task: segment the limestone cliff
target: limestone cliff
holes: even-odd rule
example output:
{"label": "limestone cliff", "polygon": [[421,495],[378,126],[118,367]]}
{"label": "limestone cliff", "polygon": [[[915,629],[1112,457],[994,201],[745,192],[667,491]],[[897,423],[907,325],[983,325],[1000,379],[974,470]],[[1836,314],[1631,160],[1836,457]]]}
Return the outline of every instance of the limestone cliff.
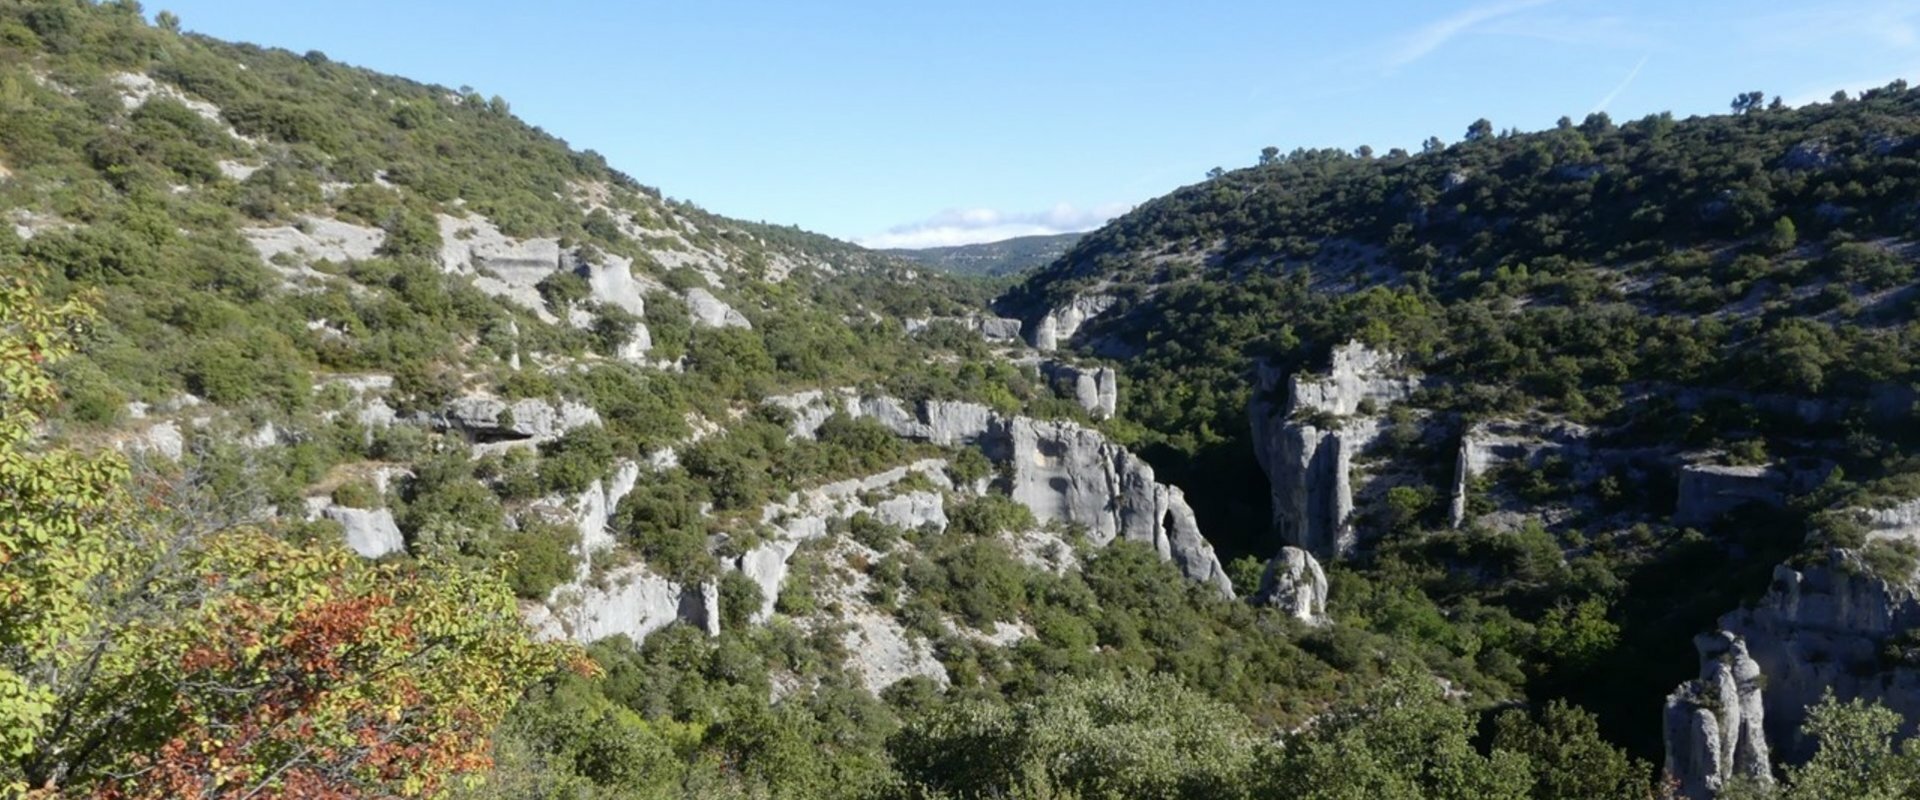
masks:
{"label": "limestone cliff", "polygon": [[1101,293],[1076,295],[1066,304],[1050,310],[1035,323],[1031,331],[1030,339],[1033,347],[1042,352],[1052,352],[1070,343],[1074,336],[1085,323],[1110,309],[1117,301],[1113,296]]}
{"label": "limestone cliff", "polygon": [[863,397],[850,390],[831,392],[815,391],[771,398],[767,401],[793,412],[793,435],[810,436],[834,412],[875,420],[898,436],[940,444],[976,446],[991,459],[1007,466],[1005,490],[1043,522],[1062,522],[1085,527],[1090,542],[1102,546],[1118,538],[1147,544],[1177,565],[1188,578],[1211,585],[1227,597],[1233,592],[1215,551],[1199,530],[1192,511],[1180,489],[1158,483],[1151,465],[1095,430],[1072,422],[1006,416],[978,403],[927,400],[912,408],[895,397]]}
{"label": "limestone cliff", "polygon": [[1354,342],[1334,348],[1330,370],[1324,375],[1286,373],[1266,365],[1259,366],[1254,400],[1249,410],[1256,456],[1270,482],[1273,526],[1283,544],[1298,547],[1325,559],[1350,555],[1360,543],[1353,521],[1357,485],[1368,477],[1354,467],[1357,456],[1378,441],[1384,429],[1378,413],[1391,404],[1405,399],[1420,387],[1420,377],[1405,372],[1393,356]]}

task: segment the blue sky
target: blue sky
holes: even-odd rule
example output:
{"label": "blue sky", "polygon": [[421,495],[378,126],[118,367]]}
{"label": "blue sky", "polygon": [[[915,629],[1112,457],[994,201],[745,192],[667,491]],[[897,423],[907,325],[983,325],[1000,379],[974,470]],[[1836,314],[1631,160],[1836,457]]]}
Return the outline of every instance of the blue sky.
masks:
{"label": "blue sky", "polygon": [[1088,227],[1220,167],[1251,164],[1261,147],[1415,147],[1429,135],[1455,141],[1477,116],[1504,128],[1537,129],[1602,108],[1620,121],[1667,109],[1681,116],[1721,112],[1737,92],[1757,89],[1803,103],[1920,74],[1920,1],[1688,0],[1360,0],[1332,3],[1267,0],[941,2],[926,0],[616,2],[469,0],[148,0],[148,11],[174,10],[189,30],[303,52],[315,48],[340,61],[507,98],[515,113],[670,194],[727,215],[802,227],[878,246],[927,246]]}

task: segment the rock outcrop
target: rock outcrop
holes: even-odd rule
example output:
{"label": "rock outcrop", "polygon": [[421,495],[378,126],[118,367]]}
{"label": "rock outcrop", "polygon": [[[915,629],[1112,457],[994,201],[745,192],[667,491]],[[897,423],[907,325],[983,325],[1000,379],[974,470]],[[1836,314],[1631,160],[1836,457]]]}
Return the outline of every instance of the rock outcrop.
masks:
{"label": "rock outcrop", "polygon": [[685,298],[692,320],[695,324],[714,328],[737,327],[751,329],[751,323],[745,316],[722,301],[706,289],[696,287],[687,290]]}
{"label": "rock outcrop", "polygon": [[1465,522],[1470,492],[1475,479],[1504,464],[1519,464],[1532,468],[1540,467],[1548,458],[1557,456],[1568,460],[1583,459],[1588,453],[1586,442],[1591,434],[1585,427],[1565,422],[1535,425],[1513,420],[1494,420],[1474,424],[1462,434],[1457,453],[1449,510],[1449,524],[1456,529]]}
{"label": "rock outcrop", "polygon": [[1030,339],[1033,347],[1042,352],[1051,352],[1068,343],[1085,323],[1110,309],[1118,301],[1111,294],[1076,295],[1066,304],[1048,311],[1034,326]]}
{"label": "rock outcrop", "polygon": [[1072,399],[1096,419],[1109,419],[1116,413],[1118,397],[1117,373],[1112,367],[1086,367],[1058,362],[1044,362],[1041,367],[1042,371],[1062,394]]}
{"label": "rock outcrop", "polygon": [[748,617],[756,624],[771,618],[778,596],[786,578],[792,557],[803,544],[828,536],[833,521],[847,519],[865,511],[895,525],[918,520],[922,525],[935,522],[944,530],[946,519],[943,496],[930,492],[907,492],[881,502],[879,508],[863,502],[862,495],[883,491],[913,474],[923,475],[937,486],[951,486],[944,473],[945,461],[926,460],[863,478],[841,481],[794,494],[781,503],[771,504],[762,510],[762,522],[773,531],[766,541],[736,559],[733,566],[762,589],[763,606]]}
{"label": "rock outcrop", "polygon": [[1266,565],[1254,603],[1279,608],[1292,617],[1312,626],[1326,625],[1329,621],[1326,609],[1329,586],[1324,570],[1311,553],[1296,547],[1285,547]]}
{"label": "rock outcrop", "polygon": [[361,226],[333,219],[308,215],[300,217],[295,225],[241,229],[241,233],[266,266],[290,280],[298,278],[325,280],[328,276],[311,268],[311,264],[321,261],[343,263],[374,258],[385,239],[385,232],[378,228]]}
{"label": "rock outcrop", "polygon": [[[1834,548],[1820,562],[1775,567],[1768,591],[1757,604],[1721,616],[1718,631],[1695,640],[1703,659],[1702,680],[1682,686],[1667,703],[1668,766],[1695,800],[1711,797],[1727,776],[1763,770],[1769,752],[1789,763],[1800,763],[1813,755],[1813,742],[1802,730],[1808,709],[1830,692],[1839,701],[1861,700],[1882,705],[1907,719],[1900,735],[1912,735],[1920,718],[1920,649],[1911,645],[1920,626],[1920,583],[1909,566],[1881,564],[1879,570],[1857,551]],[[1868,540],[1912,539],[1911,514],[1920,501],[1877,510],[1855,509],[1855,520],[1868,528]],[[1902,574],[1882,574],[1881,569],[1894,569]]]}
{"label": "rock outcrop", "polygon": [[644,564],[618,567],[595,581],[571,583],[555,589],[545,604],[532,606],[524,616],[541,638],[594,642],[621,634],[638,643],[648,635],[675,622],[687,622],[711,633],[717,633],[719,616],[717,587],[711,584],[685,586],[651,572]]}
{"label": "rock outcrop", "polygon": [[536,444],[557,438],[576,428],[602,424],[599,415],[592,407],[570,400],[557,403],[531,398],[511,402],[488,395],[470,395],[453,400],[433,421],[440,428],[461,431],[478,445],[521,444]]}
{"label": "rock outcrop", "polygon": [[[1357,485],[1367,476],[1355,470],[1355,458],[1378,440],[1384,430],[1378,413],[1387,406],[1411,396],[1420,386],[1420,377],[1404,372],[1395,358],[1355,342],[1335,348],[1327,375],[1288,374],[1264,364],[1258,369],[1255,398],[1249,410],[1256,456],[1269,479],[1274,527],[1282,543],[1301,548],[1323,559],[1350,555],[1360,544],[1353,522]],[[1285,397],[1276,398],[1284,377]]]}
{"label": "rock outcrop", "polygon": [[938,317],[910,318],[903,321],[908,334],[919,334],[936,323],[951,323],[978,334],[984,340],[991,343],[1021,343],[1021,320],[977,314],[963,317]]}
{"label": "rock outcrop", "polygon": [[1763,669],[1749,654],[1747,643],[1737,635],[1722,632],[1697,636],[1695,642],[1701,660],[1700,677],[1681,686],[1667,698],[1664,716],[1667,775],[1679,783],[1682,795],[1693,800],[1710,800],[1734,778],[1770,779],[1769,751],[1764,726],[1766,711],[1762,697]]}
{"label": "rock outcrop", "polygon": [[1007,422],[1004,459],[1011,467],[1007,485],[1011,497],[1029,508],[1040,522],[1063,522],[1085,527],[1088,542],[1101,547],[1119,538],[1152,546],[1162,557],[1173,561],[1187,578],[1209,584],[1230,598],[1233,591],[1213,549],[1199,533],[1192,510],[1178,488],[1157,483],[1152,467],[1127,450],[1107,440],[1103,434],[1072,422],[1035,420],[1019,416]]}
{"label": "rock outcrop", "polygon": [[346,545],[360,555],[367,558],[376,558],[406,550],[404,538],[391,511],[385,508],[375,509],[361,509],[330,505],[320,512],[321,516],[339,524],[343,528]]}
{"label": "rock outcrop", "polygon": [[1039,521],[1083,525],[1091,543],[1102,546],[1118,538],[1146,544],[1177,565],[1188,578],[1209,584],[1229,598],[1233,591],[1214,550],[1201,533],[1181,490],[1157,482],[1152,466],[1095,430],[1069,421],[1046,421],[1002,415],[981,404],[954,401],[925,401],[912,408],[895,397],[860,397],[857,393],[812,391],[767,400],[792,412],[795,436],[810,436],[835,411],[854,417],[872,419],[897,435],[947,446],[974,445],[994,461],[1007,465],[1006,488],[1012,498],[1028,507]]}

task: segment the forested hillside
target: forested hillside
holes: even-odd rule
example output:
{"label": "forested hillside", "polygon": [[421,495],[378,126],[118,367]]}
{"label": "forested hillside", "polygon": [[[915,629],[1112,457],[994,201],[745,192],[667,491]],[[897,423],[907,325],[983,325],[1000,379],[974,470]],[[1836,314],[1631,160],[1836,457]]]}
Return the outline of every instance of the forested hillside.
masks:
{"label": "forested hillside", "polygon": [[[1213,175],[1114,220],[999,301],[999,307],[1083,352],[1112,359],[1124,373],[1120,426],[1170,481],[1188,487],[1203,526],[1224,552],[1264,558],[1282,543],[1312,548],[1320,534],[1337,537],[1331,607],[1337,620],[1448,649],[1510,678],[1534,699],[1567,698],[1600,712],[1607,733],[1650,757],[1660,752],[1662,697],[1695,671],[1689,640],[1744,604],[1771,607],[1784,584],[1776,563],[1807,571],[1834,558],[1874,565],[1900,608],[1915,551],[1899,509],[1914,499],[1915,237],[1920,231],[1920,93],[1898,84],[1793,110],[1743,94],[1731,114],[1681,120],[1662,114],[1618,125],[1601,113],[1539,133],[1499,132],[1483,119],[1451,146],[1432,139],[1421,153],[1323,150],[1263,154],[1260,165]],[[1796,760],[1809,753],[1784,711],[1768,700],[1767,736]],[[1410,627],[1390,610],[1407,595],[1437,603],[1436,625]],[[1896,683],[1902,666],[1870,657],[1850,669]],[[1780,694],[1819,699],[1814,669]],[[1306,462],[1337,451],[1337,466]]]}
{"label": "forested hillside", "polygon": [[[181,19],[122,0],[0,0],[0,692],[0,786],[27,797],[1564,798],[1900,796],[1915,766],[1887,743],[1915,706],[1913,400],[1912,231],[1920,213],[1920,94],[1896,86],[1814,107],[1614,124],[1603,117],[1527,135],[1474,124],[1466,141],[1417,154],[1296,153],[1176,191],[1088,235],[1006,295],[800,229],[734,221],[661,193],[512,115],[508,100],[184,32]],[[1046,254],[1052,239],[951,256],[991,271]]]}

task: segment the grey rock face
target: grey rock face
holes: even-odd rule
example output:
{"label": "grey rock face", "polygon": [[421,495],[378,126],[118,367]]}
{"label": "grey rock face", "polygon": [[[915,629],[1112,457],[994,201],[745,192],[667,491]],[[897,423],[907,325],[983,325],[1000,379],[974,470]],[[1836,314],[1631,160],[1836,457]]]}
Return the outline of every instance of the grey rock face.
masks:
{"label": "grey rock face", "polygon": [[1042,370],[1056,386],[1096,419],[1109,419],[1116,412],[1118,396],[1117,374],[1112,367],[1085,367],[1057,362],[1047,362],[1042,365]]}
{"label": "grey rock face", "polygon": [[1261,584],[1253,602],[1278,608],[1296,619],[1314,626],[1326,625],[1329,620],[1326,610],[1328,583],[1324,570],[1311,553],[1296,547],[1285,547],[1268,564],[1261,578]]}
{"label": "grey rock face", "polygon": [[536,287],[543,280],[562,268],[562,252],[557,239],[539,239],[519,240],[505,235],[490,221],[479,215],[461,218],[440,214],[437,218],[442,244],[440,258],[442,269],[449,273],[473,276],[474,285],[487,294],[513,302],[532,311],[549,323],[556,321]]}
{"label": "grey rock face", "polygon": [[1829,169],[1837,165],[1838,159],[1834,153],[1832,145],[1824,139],[1816,139],[1797,144],[1790,149],[1782,159],[1782,166],[1791,171],[1815,171]]}
{"label": "grey rock face", "polygon": [[934,492],[916,491],[886,499],[875,506],[874,515],[881,522],[908,530],[916,530],[928,527],[937,532],[942,532],[947,528],[948,518],[945,512],[943,496]]}
{"label": "grey rock face", "polygon": [[694,323],[712,328],[737,327],[751,329],[751,323],[746,317],[719,299],[706,289],[696,287],[688,290],[685,298],[689,309],[689,313]]}
{"label": "grey rock face", "polygon": [[1695,800],[1711,800],[1733,778],[1744,777],[1770,780],[1768,744],[1764,730],[1765,706],[1762,696],[1762,668],[1749,654],[1746,642],[1737,635],[1721,632],[1696,637],[1695,644],[1701,659],[1700,679],[1684,684],[1668,697],[1664,716],[1667,773],[1680,784],[1682,795]]}
{"label": "grey rock face", "polygon": [[[1249,408],[1256,456],[1269,478],[1274,527],[1284,543],[1304,549],[1323,559],[1350,555],[1359,544],[1352,520],[1356,479],[1354,458],[1375,443],[1384,433],[1377,414],[1388,405],[1408,397],[1421,386],[1419,377],[1405,373],[1392,356],[1371,350],[1356,342],[1336,348],[1327,375],[1285,375],[1286,395],[1277,405],[1271,400],[1284,374],[1263,364],[1258,371],[1255,399]],[[1304,418],[1310,415],[1323,421],[1333,417],[1339,425],[1324,429]],[[1370,405],[1373,415],[1359,413]]]}
{"label": "grey rock face", "polygon": [[1707,523],[1740,507],[1751,504],[1778,507],[1784,503],[1788,477],[1782,470],[1769,466],[1688,465],[1681,468],[1674,521],[1681,525],[1694,525]]}
{"label": "grey rock face", "polygon": [[318,261],[347,262],[373,258],[384,241],[385,232],[378,228],[360,226],[328,218],[303,215],[297,226],[242,229],[242,234],[264,261],[271,262],[277,257],[287,257],[302,265]]}
{"label": "grey rock face", "polygon": [[645,317],[644,295],[648,287],[641,281],[636,279],[631,272],[631,260],[609,255],[601,265],[582,261],[574,265],[574,272],[587,280],[592,300],[608,306],[616,307],[634,315]]}
{"label": "grey rock face", "polygon": [[442,427],[463,431],[477,441],[490,442],[506,439],[528,440],[536,443],[554,439],[576,428],[601,424],[598,412],[589,406],[572,401],[564,401],[558,404],[531,398],[519,400],[510,404],[499,398],[482,395],[471,395],[453,400],[436,421]]}
{"label": "grey rock face", "polygon": [[616,356],[622,360],[631,363],[643,365],[651,363],[647,357],[652,348],[652,342],[650,332],[645,324],[636,324],[627,343],[620,349]]}
{"label": "grey rock face", "polygon": [[185,449],[185,436],[179,425],[172,421],[161,421],[151,426],[140,436],[128,442],[125,449],[135,453],[151,453],[172,461],[178,461],[183,457]]}
{"label": "grey rock face", "polygon": [[623,634],[638,643],[651,633],[681,620],[711,631],[718,618],[718,609],[708,606],[709,594],[705,586],[683,586],[651,572],[642,564],[615,569],[598,582],[568,585],[555,589],[545,604],[532,607],[525,616],[540,637],[588,643]]}
{"label": "grey rock face", "polygon": [[1021,417],[1009,421],[1006,454],[1011,466],[1008,489],[1011,497],[1029,508],[1040,522],[1068,522],[1086,527],[1089,542],[1100,546],[1120,538],[1153,546],[1164,558],[1172,559],[1187,577],[1211,585],[1230,598],[1233,590],[1211,546],[1200,536],[1190,508],[1179,490],[1157,483],[1151,466],[1097,432],[1070,422],[1042,421]]}
{"label": "grey rock face", "polygon": [[983,340],[992,343],[1013,343],[1021,341],[1021,322],[1016,319],[977,315],[962,317],[933,317],[904,320],[906,330],[909,335],[921,333],[934,324],[940,322],[952,323],[979,334]]}
{"label": "grey rock face", "polygon": [[983,338],[991,342],[1017,342],[1021,340],[1022,325],[1020,320],[1000,317],[980,317],[979,322],[979,330]]}
{"label": "grey rock face", "polygon": [[341,525],[344,530],[347,545],[362,557],[377,558],[390,554],[405,551],[404,539],[390,510],[384,508],[370,510],[331,505],[321,511],[322,516]]}
{"label": "grey rock face", "polygon": [[1735,611],[1720,618],[1720,628],[1741,638],[1767,677],[1765,700],[1767,732],[1775,750],[1792,762],[1811,756],[1811,742],[1799,732],[1807,709],[1830,689],[1839,700],[1862,699],[1880,703],[1908,718],[1907,734],[1920,719],[1920,670],[1904,660],[1890,663],[1884,659],[1890,638],[1920,626],[1920,602],[1912,575],[1880,576],[1853,551],[1835,550],[1826,562],[1797,569],[1782,565],[1775,568],[1769,591],[1754,608]]}
{"label": "grey rock face", "polygon": [[1468,497],[1473,480],[1500,465],[1514,463],[1537,467],[1554,455],[1571,460],[1585,458],[1587,454],[1586,440],[1590,434],[1585,427],[1568,423],[1533,425],[1511,420],[1495,420],[1475,424],[1462,435],[1457,456],[1449,510],[1450,525],[1457,528],[1465,522]]}
{"label": "grey rock face", "polygon": [[1072,338],[1085,323],[1110,309],[1117,299],[1107,294],[1076,295],[1065,305],[1052,309],[1036,323],[1032,336],[1032,347],[1043,352],[1051,352],[1070,342]]}
{"label": "grey rock face", "polygon": [[[1090,541],[1100,546],[1119,538],[1151,545],[1165,558],[1174,561],[1188,578],[1207,583],[1229,598],[1233,591],[1215,552],[1200,532],[1181,490],[1157,482],[1151,466],[1098,431],[1070,422],[1005,417],[980,404],[951,401],[926,401],[915,410],[890,397],[860,398],[851,393],[808,392],[768,400],[794,412],[794,435],[810,436],[834,410],[875,420],[897,435],[948,446],[971,444],[1010,468],[1006,490],[1043,522],[1064,522],[1086,526]],[[770,572],[773,555],[769,554],[750,566]]]}
{"label": "grey rock face", "polygon": [[786,409],[795,416],[790,428],[792,436],[812,438],[827,419],[837,412],[856,418],[874,419],[896,435],[946,446],[978,442],[999,426],[999,416],[985,405],[960,401],[927,400],[911,411],[904,402],[888,397],[863,398],[851,390],[828,392],[815,390],[788,395],[769,397],[766,402]]}

